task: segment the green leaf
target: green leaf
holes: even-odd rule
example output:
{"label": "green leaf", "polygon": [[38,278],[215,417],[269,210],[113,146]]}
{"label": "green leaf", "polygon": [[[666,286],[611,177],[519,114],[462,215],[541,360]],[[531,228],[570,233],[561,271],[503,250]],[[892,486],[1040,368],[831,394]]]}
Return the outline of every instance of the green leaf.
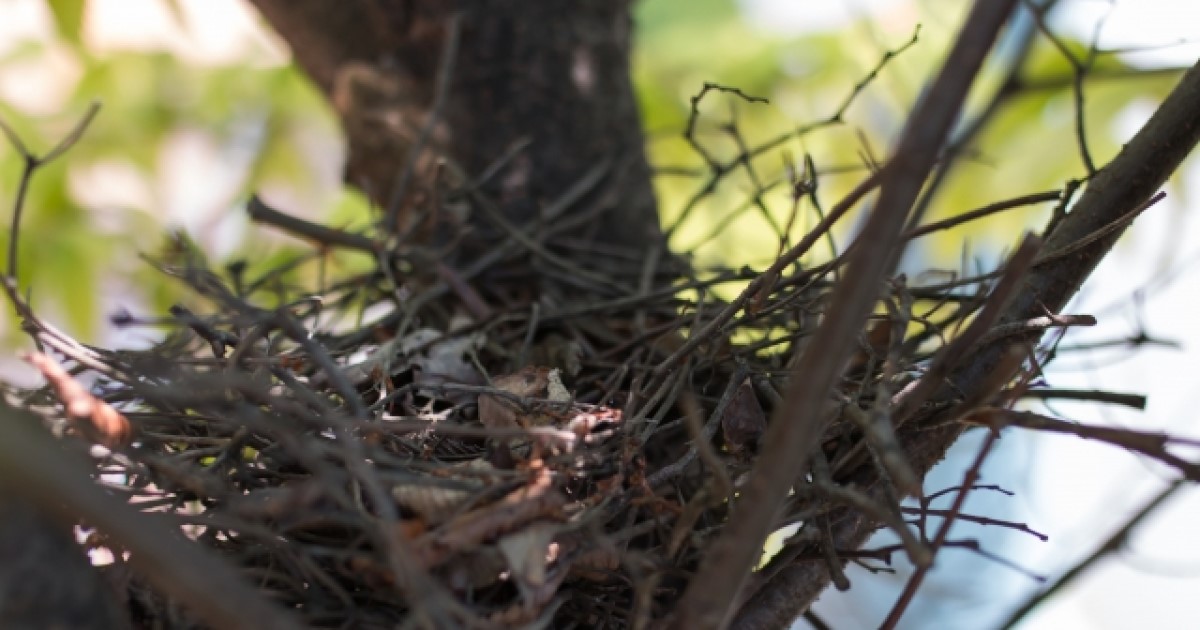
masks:
{"label": "green leaf", "polygon": [[82,29],[83,19],[86,8],[86,0],[48,0],[48,4],[53,16],[58,33],[75,47],[82,47]]}

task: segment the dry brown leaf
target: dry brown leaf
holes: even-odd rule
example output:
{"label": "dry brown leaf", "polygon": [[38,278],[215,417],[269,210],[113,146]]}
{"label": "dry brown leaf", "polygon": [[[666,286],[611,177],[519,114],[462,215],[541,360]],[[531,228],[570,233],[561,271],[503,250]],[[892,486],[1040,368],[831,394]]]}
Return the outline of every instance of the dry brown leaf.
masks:
{"label": "dry brown leaf", "polygon": [[892,321],[888,319],[876,321],[870,328],[866,335],[866,348],[860,347],[852,357],[848,365],[847,371],[861,370],[868,362],[872,356],[881,357],[886,355],[891,340],[892,328]]}
{"label": "dry brown leaf", "polygon": [[766,415],[754,392],[750,379],[747,377],[738,388],[721,418],[721,425],[726,445],[731,451],[738,452],[748,446],[755,446],[766,427]]}
{"label": "dry brown leaf", "polygon": [[[488,394],[481,394],[478,399],[479,419],[484,426],[490,428],[509,428],[537,426],[547,423],[540,418],[531,418],[527,416],[541,414],[525,414],[517,403],[500,395]],[[493,386],[520,397],[544,397],[549,383],[550,370],[544,367],[528,366],[515,373],[493,378]]]}
{"label": "dry brown leaf", "polygon": [[442,526],[422,537],[415,546],[420,552],[420,562],[427,567],[437,566],[454,554],[473,550],[485,542],[507,533],[515,531],[529,523],[541,519],[562,519],[562,507],[568,502],[563,494],[552,486],[551,476],[548,471],[543,471],[526,486],[512,492],[498,501],[456,516]]}
{"label": "dry brown leaf", "polygon": [[[477,459],[446,467],[432,472],[429,476],[438,479],[418,479],[412,482],[398,484],[392,488],[392,495],[397,504],[418,514],[427,526],[433,527],[440,524],[452,517],[477,493],[496,481],[496,469],[485,460]],[[460,487],[448,487],[436,484],[442,483],[441,479],[450,479],[458,483]]]}
{"label": "dry brown leaf", "polygon": [[419,484],[398,485],[392,488],[392,495],[397,504],[416,513],[430,526],[435,526],[450,518],[475,494],[473,490],[432,486]]}

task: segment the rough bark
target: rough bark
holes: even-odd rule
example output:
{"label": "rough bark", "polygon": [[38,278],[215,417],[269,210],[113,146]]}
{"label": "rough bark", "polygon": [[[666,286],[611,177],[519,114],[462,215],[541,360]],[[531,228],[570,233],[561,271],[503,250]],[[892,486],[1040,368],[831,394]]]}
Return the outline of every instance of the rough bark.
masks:
{"label": "rough bark", "polygon": [[[435,154],[444,153],[469,176],[477,176],[519,142],[530,142],[483,190],[499,204],[506,218],[518,225],[537,224],[539,210],[601,161],[610,160],[614,169],[601,193],[607,206],[602,216],[572,234],[641,249],[661,236],[629,70],[631,23],[628,1],[592,0],[566,3],[547,0],[515,4],[494,0],[355,0],[333,3],[316,0],[252,0],[292,48],[296,61],[334,101],[343,117],[350,144],[348,181],[364,186],[381,205],[388,206],[414,141],[432,118],[434,125],[414,179],[400,201],[400,223],[428,209],[421,188],[433,186]],[[455,60],[449,67],[448,89],[439,94],[439,74],[446,51],[453,49]],[[458,15],[458,46],[446,46],[454,14]],[[486,220],[470,220],[471,228],[486,234],[494,229]]]}

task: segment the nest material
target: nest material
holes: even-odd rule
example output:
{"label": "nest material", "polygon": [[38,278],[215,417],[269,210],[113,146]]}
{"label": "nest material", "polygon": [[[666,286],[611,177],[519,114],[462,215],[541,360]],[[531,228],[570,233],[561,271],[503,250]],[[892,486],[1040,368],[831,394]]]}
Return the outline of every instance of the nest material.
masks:
{"label": "nest material", "polygon": [[[191,309],[176,305],[165,322],[122,317],[124,325],[167,325],[167,338],[145,351],[107,351],[82,346],[36,316],[10,283],[7,292],[40,342],[73,365],[68,373],[49,355],[30,356],[51,387],[23,398],[54,423],[108,449],[93,457],[96,474],[140,510],[157,514],[241,571],[247,582],[220,587],[258,589],[314,627],[388,628],[413,619],[444,627],[527,625],[640,627],[670,612],[736,504],[771,418],[795,374],[792,365],[822,319],[844,255],[807,268],[799,262],[878,179],[872,177],[832,208],[815,229],[781,254],[766,271],[699,270],[659,249],[632,252],[618,245],[558,237],[575,206],[604,179],[610,165],[599,164],[547,210],[542,230],[507,224],[478,190],[459,198],[504,229],[496,242],[468,244],[475,257],[457,263],[399,235],[382,240],[303,222],[251,199],[250,217],[319,243],[312,253],[255,277],[241,264],[214,271],[185,241],[178,240],[156,264],[192,289]],[[828,533],[843,521],[867,519],[893,528],[916,564],[927,563],[931,552],[901,519],[898,497],[917,491],[927,455],[902,448],[888,416],[891,396],[916,379],[945,339],[988,304],[997,273],[913,289],[901,275],[881,288],[881,305],[829,397],[834,413],[812,456],[811,470],[778,512],[777,528],[800,528],[758,576],[760,582],[790,563],[814,560],[840,580],[839,544]],[[135,622],[178,628],[198,622],[125,568],[121,541],[96,533],[88,544],[110,550]],[[321,261],[332,247],[369,253],[373,268],[312,289],[293,283],[295,267]],[[817,204],[814,185],[794,181],[796,210],[805,196]],[[74,380],[83,371],[97,379],[91,392]],[[997,207],[1049,201],[1056,193]]]}
{"label": "nest material", "polygon": [[[695,269],[658,250],[647,252],[564,237],[576,206],[605,177],[611,165],[599,164],[545,210],[538,230],[509,225],[492,202],[468,185],[465,202],[500,228],[500,240],[465,248],[477,257],[457,266],[401,236],[377,240],[299,221],[252,199],[250,217],[318,242],[317,259],[331,246],[369,253],[375,268],[308,293],[288,283],[288,265],[254,278],[236,266],[217,273],[183,242],[158,263],[193,289],[197,305],[172,309],[167,339],[145,352],[115,352],[83,347],[36,317],[11,284],[8,293],[41,343],[98,380],[97,395],[84,389],[48,355],[31,356],[51,387],[25,399],[51,419],[107,449],[93,460],[101,479],[143,511],[157,513],[245,574],[246,583],[225,588],[256,588],[316,627],[392,627],[408,618],[453,628],[480,624],[641,627],[669,612],[727,519],[772,414],[793,375],[787,358],[798,356],[825,312],[826,297],[843,257],[806,269],[798,262],[868,187],[853,193],[765,272]],[[778,527],[804,524],[777,561],[780,567],[813,552],[836,576],[841,570],[829,524],[865,516],[896,528],[910,556],[920,558],[924,547],[898,518],[896,499],[919,483],[887,421],[887,400],[912,377],[942,334],[974,315],[990,282],[985,278],[920,292],[896,277],[881,295],[887,309],[872,322],[830,399],[839,410],[814,453],[812,469],[779,513]],[[145,625],[187,626],[194,619],[138,579],[125,579],[131,618]],[[89,543],[113,551],[111,572],[126,577],[121,546],[98,534]],[[793,181],[796,205],[806,196],[817,206],[815,182]],[[708,85],[693,102],[690,141],[702,94],[721,86]],[[860,491],[883,480],[881,494]],[[741,290],[729,303],[719,295]]]}
{"label": "nest material", "polygon": [[[543,300],[532,304],[482,278],[470,283],[444,267],[436,278],[414,273],[396,287],[396,267],[380,268],[325,288],[317,297],[286,297],[281,270],[255,279],[211,271],[188,247],[180,247],[159,266],[189,284],[208,306],[172,309],[173,329],[163,342],[144,352],[93,351],[61,344],[56,349],[100,374],[98,400],[69,414],[78,432],[114,449],[96,461],[97,472],[143,510],[166,514],[193,538],[240,567],[251,583],[317,627],[392,627],[411,613],[524,624],[552,619],[592,627],[659,617],[677,596],[724,519],[789,374],[785,360],[804,342],[822,311],[825,288],[818,271],[794,267],[728,325],[696,334],[732,306],[713,297],[712,286],[747,281],[746,274],[722,271],[621,296],[605,288],[583,297],[550,274],[540,278]],[[847,409],[826,435],[821,460],[828,480],[848,478],[875,466],[861,455],[870,422],[857,422],[880,395],[895,390],[922,359],[925,335],[903,340],[903,319],[912,317],[913,294],[898,279],[891,287],[892,314],[876,318],[836,395]],[[129,586],[134,620],[181,622],[178,611],[135,580]],[[799,492],[782,515],[780,526],[828,515],[840,504],[816,493]],[[947,290],[941,304],[920,316],[939,331],[971,313],[973,300]],[[610,257],[609,284],[635,287],[647,274],[631,255]],[[58,398],[82,400],[69,377],[43,356],[36,361],[56,385]],[[466,313],[470,300],[509,305],[480,320]],[[386,311],[364,325],[351,324],[364,303]],[[129,424],[113,429],[113,405]],[[871,452],[887,454],[890,444],[876,440]]]}

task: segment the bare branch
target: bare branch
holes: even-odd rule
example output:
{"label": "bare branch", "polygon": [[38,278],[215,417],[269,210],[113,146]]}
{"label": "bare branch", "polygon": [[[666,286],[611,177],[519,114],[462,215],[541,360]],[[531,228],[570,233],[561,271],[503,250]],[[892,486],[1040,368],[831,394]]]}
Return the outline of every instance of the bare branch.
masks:
{"label": "bare branch", "polygon": [[1048,586],[1040,590],[1011,613],[1000,627],[1007,630],[1014,627],[1038,606],[1084,574],[1099,561],[1124,546],[1131,533],[1165,502],[1187,485],[1181,481],[1175,481],[1169,485],[1131,517],[1121,528],[1106,540],[1090,555],[1070,569]]}
{"label": "bare branch", "polygon": [[230,567],[210,553],[182,537],[162,520],[139,513],[131,507],[97,489],[90,479],[91,466],[69,456],[39,424],[39,419],[28,414],[19,414],[6,406],[1,408],[3,435],[0,441],[0,478],[22,480],[9,487],[67,523],[82,517],[105,533],[130,553],[129,563],[155,587],[179,600],[193,615],[214,627],[247,629],[266,628],[284,630],[301,626],[292,614],[266,599]]}
{"label": "bare branch", "polygon": [[[1200,139],[1200,122],[1194,114],[1200,109],[1200,62],[1183,75],[1179,84],[1146,124],[1114,159],[1097,173],[1072,211],[1064,215],[1047,237],[1046,251],[1059,251],[1118,222],[1119,226],[1075,253],[1035,268],[1027,279],[1026,291],[1018,295],[1007,309],[1003,322],[1023,321],[1062,309],[1125,230],[1119,219],[1145,203],[1172,174]],[[781,571],[776,579],[747,604],[735,628],[773,627],[789,622],[815,599],[828,580],[827,572],[810,564],[800,564]],[[994,373],[1012,339],[978,349],[971,362],[962,366],[950,377],[954,387],[939,394],[939,398],[952,399],[960,392],[974,392],[996,377]],[[957,439],[961,430],[947,426],[899,436],[913,455],[913,463],[920,471],[929,469]],[[878,525],[861,518],[846,521],[833,535],[839,544],[852,549],[860,546]],[[1040,337],[1041,331],[1030,332],[1031,343]]]}
{"label": "bare branch", "polygon": [[678,628],[722,628],[734,612],[731,608],[770,529],[776,508],[808,465],[810,455],[827,422],[828,393],[854,349],[856,338],[879,295],[880,282],[893,266],[898,254],[897,245],[907,214],[958,115],[966,95],[995,38],[1015,6],[1013,1],[990,0],[976,4],[936,80],[916,109],[884,173],[880,199],[858,240],[869,245],[857,248],[845,277],[833,294],[828,310],[838,316],[825,320],[801,358],[798,371],[805,376],[792,382],[783,407],[776,411],[764,441],[764,449],[721,536],[714,543],[682,598],[673,625]]}
{"label": "bare branch", "polygon": [[1167,434],[1075,423],[1035,413],[992,409],[979,414],[975,414],[963,419],[963,423],[987,426],[995,430],[1013,426],[1045,432],[1072,435],[1085,439],[1103,442],[1145,455],[1175,468],[1189,480],[1200,481],[1200,463],[1190,462],[1169,452],[1166,447],[1171,444],[1182,444],[1194,447],[1200,446],[1196,441],[1174,438]]}

